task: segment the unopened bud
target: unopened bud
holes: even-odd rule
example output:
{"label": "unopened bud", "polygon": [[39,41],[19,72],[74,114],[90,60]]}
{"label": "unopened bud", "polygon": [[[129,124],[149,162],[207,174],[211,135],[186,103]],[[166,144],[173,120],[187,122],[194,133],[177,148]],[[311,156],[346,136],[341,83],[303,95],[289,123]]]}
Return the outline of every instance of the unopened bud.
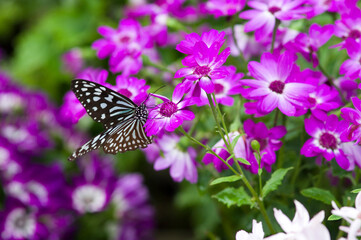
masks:
{"label": "unopened bud", "polygon": [[259,152],[260,150],[260,143],[256,140],[252,140],[251,142],[251,146],[254,151]]}

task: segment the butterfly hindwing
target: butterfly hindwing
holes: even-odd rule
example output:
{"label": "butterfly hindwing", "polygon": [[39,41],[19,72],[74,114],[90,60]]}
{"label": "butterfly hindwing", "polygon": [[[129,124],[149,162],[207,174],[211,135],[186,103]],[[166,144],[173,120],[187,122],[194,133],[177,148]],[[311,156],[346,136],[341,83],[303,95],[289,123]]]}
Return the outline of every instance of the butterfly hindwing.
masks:
{"label": "butterfly hindwing", "polygon": [[81,147],[76,150],[68,159],[70,161],[72,161],[77,158],[93,150],[95,150],[101,147],[104,143],[108,137],[112,129],[109,129],[107,130],[90,140]]}
{"label": "butterfly hindwing", "polygon": [[109,136],[103,146],[104,151],[107,153],[115,154],[118,152],[122,152],[131,151],[135,150],[139,148],[143,148],[147,147],[147,145],[152,143],[152,138],[147,136],[145,132],[143,127],[144,123],[138,119],[133,120],[135,121],[128,121],[127,123],[123,124],[121,128],[120,128]]}
{"label": "butterfly hindwing", "polygon": [[85,80],[79,79],[74,79],[72,83],[71,87],[76,96],[86,110],[89,116],[93,118],[94,120],[103,124],[106,129],[107,129],[121,122],[126,121],[130,119],[134,116],[134,110],[138,107],[133,101],[126,97],[108,88],[97,83]]}

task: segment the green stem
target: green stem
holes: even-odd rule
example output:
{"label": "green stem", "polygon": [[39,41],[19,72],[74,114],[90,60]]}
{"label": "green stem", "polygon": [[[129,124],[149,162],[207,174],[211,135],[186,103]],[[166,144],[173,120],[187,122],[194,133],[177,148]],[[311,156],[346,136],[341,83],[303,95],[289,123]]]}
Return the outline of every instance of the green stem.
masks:
{"label": "green stem", "polygon": [[275,115],[273,127],[275,127],[277,124],[280,110],[278,109],[277,108]]}
{"label": "green stem", "polygon": [[274,50],[274,46],[276,38],[277,30],[280,24],[280,20],[276,19],[275,25],[273,30],[272,39],[271,49],[271,53],[273,53]]}
{"label": "green stem", "polygon": [[[261,199],[248,180],[244,174],[242,169],[240,166],[239,162],[235,159],[235,163],[239,172],[239,173],[236,174],[242,177],[241,178],[243,182],[251,193],[253,197],[256,201],[259,207],[260,211],[264,218],[272,234],[276,233],[269,218],[266,211],[263,203]],[[218,128],[220,128],[220,124],[218,119],[217,112],[220,116],[222,120],[223,118],[218,106],[218,111],[216,111],[216,109],[212,100],[211,94],[207,94],[208,99]],[[229,153],[234,156],[234,154],[233,149],[228,145],[230,144],[226,144],[226,146]],[[224,131],[228,133],[228,132],[227,128],[223,120],[224,126]],[[224,141],[226,143],[223,133],[220,130],[220,134],[221,134]],[[216,99],[214,95],[214,100],[217,107],[217,105]]]}
{"label": "green stem", "polygon": [[180,129],[178,130],[184,134],[184,135],[197,144],[201,146],[213,155],[217,157],[219,159],[225,164],[226,164],[233,173],[239,176],[239,173],[225,160],[216,153],[207,145],[205,145],[200,142],[196,139],[194,138],[185,131],[181,125],[178,129]]}
{"label": "green stem", "polygon": [[[211,110],[217,126],[219,134],[220,134],[228,150],[230,142],[226,141],[225,136],[225,135],[222,130],[222,128],[219,121],[217,113],[217,111],[212,100],[211,94],[207,94],[207,96]],[[229,137],[227,133],[227,138]]]}
{"label": "green stem", "polygon": [[142,55],[142,57],[144,65],[154,67],[160,70],[160,71],[172,73],[170,74],[174,75],[175,73],[175,72],[171,70],[167,67],[161,64],[157,63],[151,61],[148,56],[144,55]]}

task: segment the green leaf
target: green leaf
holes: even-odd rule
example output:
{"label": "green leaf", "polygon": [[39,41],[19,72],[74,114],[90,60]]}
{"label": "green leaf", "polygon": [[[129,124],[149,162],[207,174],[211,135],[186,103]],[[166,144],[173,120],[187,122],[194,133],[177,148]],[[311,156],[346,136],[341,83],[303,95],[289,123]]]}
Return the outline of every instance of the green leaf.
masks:
{"label": "green leaf", "polygon": [[246,159],[240,158],[236,158],[235,160],[240,162],[246,165],[251,165]]}
{"label": "green leaf", "polygon": [[220,192],[212,196],[214,198],[226,205],[228,207],[232,207],[230,206],[236,205],[239,207],[243,205],[250,205],[252,204],[251,197],[247,194],[243,188],[244,187],[237,188],[229,187],[227,188],[226,188]]}
{"label": "green leaf", "polygon": [[355,189],[350,192],[354,193],[358,193],[361,192],[361,189]]}
{"label": "green leaf", "polygon": [[327,220],[330,221],[334,221],[339,220],[342,218],[340,216],[334,215],[330,215]]}
{"label": "green leaf", "polygon": [[302,190],[301,193],[303,195],[307,197],[312,198],[316,200],[318,200],[326,204],[332,205],[331,204],[332,201],[338,202],[337,201],[336,199],[330,191],[314,187],[315,188],[310,188]]}
{"label": "green leaf", "polygon": [[220,183],[229,182],[234,182],[239,180],[240,178],[241,180],[241,176],[235,175],[231,175],[233,176],[221,177],[216,179],[211,182],[210,185],[215,185]]}
{"label": "green leaf", "polygon": [[293,168],[294,167],[289,167],[291,168],[283,169],[279,169],[274,172],[269,180],[267,181],[262,190],[262,196],[264,197],[269,193],[277,189],[278,186],[281,185],[283,179],[287,172]]}

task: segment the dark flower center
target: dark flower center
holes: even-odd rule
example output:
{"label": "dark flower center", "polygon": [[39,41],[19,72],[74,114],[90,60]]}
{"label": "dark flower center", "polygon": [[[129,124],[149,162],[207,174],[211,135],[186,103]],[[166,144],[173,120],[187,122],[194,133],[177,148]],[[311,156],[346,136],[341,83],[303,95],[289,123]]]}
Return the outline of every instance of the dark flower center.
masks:
{"label": "dark flower center", "polygon": [[282,94],[284,89],[285,84],[284,82],[279,80],[276,80],[272,82],[271,83],[269,86],[269,87],[272,91],[277,93]]}
{"label": "dark flower center", "polygon": [[16,219],[14,224],[17,228],[22,229],[26,226],[26,218],[20,218],[22,217]]}
{"label": "dark flower center", "polygon": [[317,102],[315,98],[311,97],[308,97],[308,102],[309,102],[311,107],[314,107],[315,106]]}
{"label": "dark flower center", "polygon": [[124,43],[128,43],[130,41],[130,37],[128,36],[124,36],[120,38],[119,37],[119,42]]}
{"label": "dark flower center", "polygon": [[161,105],[160,112],[162,116],[168,117],[172,116],[175,112],[177,112],[178,109],[176,104],[172,102],[168,101],[170,102],[166,102]]}
{"label": "dark flower center", "polygon": [[223,85],[216,83],[214,84],[215,88],[215,94],[222,94],[224,90],[224,89]]}
{"label": "dark flower center", "polygon": [[133,95],[132,94],[128,89],[121,89],[117,91],[119,92],[119,93],[129,98]]}
{"label": "dark flower center", "polygon": [[211,69],[207,66],[199,66],[194,70],[194,74],[205,76],[209,74],[207,73],[209,73]]}
{"label": "dark flower center", "polygon": [[333,150],[337,148],[338,142],[337,144],[337,140],[335,136],[327,132],[326,132],[322,134],[319,140],[320,145],[324,147],[324,148],[331,149]]}
{"label": "dark flower center", "polygon": [[274,6],[273,6],[269,8],[268,11],[273,14],[281,10],[281,8]]}
{"label": "dark flower center", "polygon": [[361,32],[358,30],[355,29],[353,30],[349,33],[349,37],[355,39],[357,39],[361,37]]}

